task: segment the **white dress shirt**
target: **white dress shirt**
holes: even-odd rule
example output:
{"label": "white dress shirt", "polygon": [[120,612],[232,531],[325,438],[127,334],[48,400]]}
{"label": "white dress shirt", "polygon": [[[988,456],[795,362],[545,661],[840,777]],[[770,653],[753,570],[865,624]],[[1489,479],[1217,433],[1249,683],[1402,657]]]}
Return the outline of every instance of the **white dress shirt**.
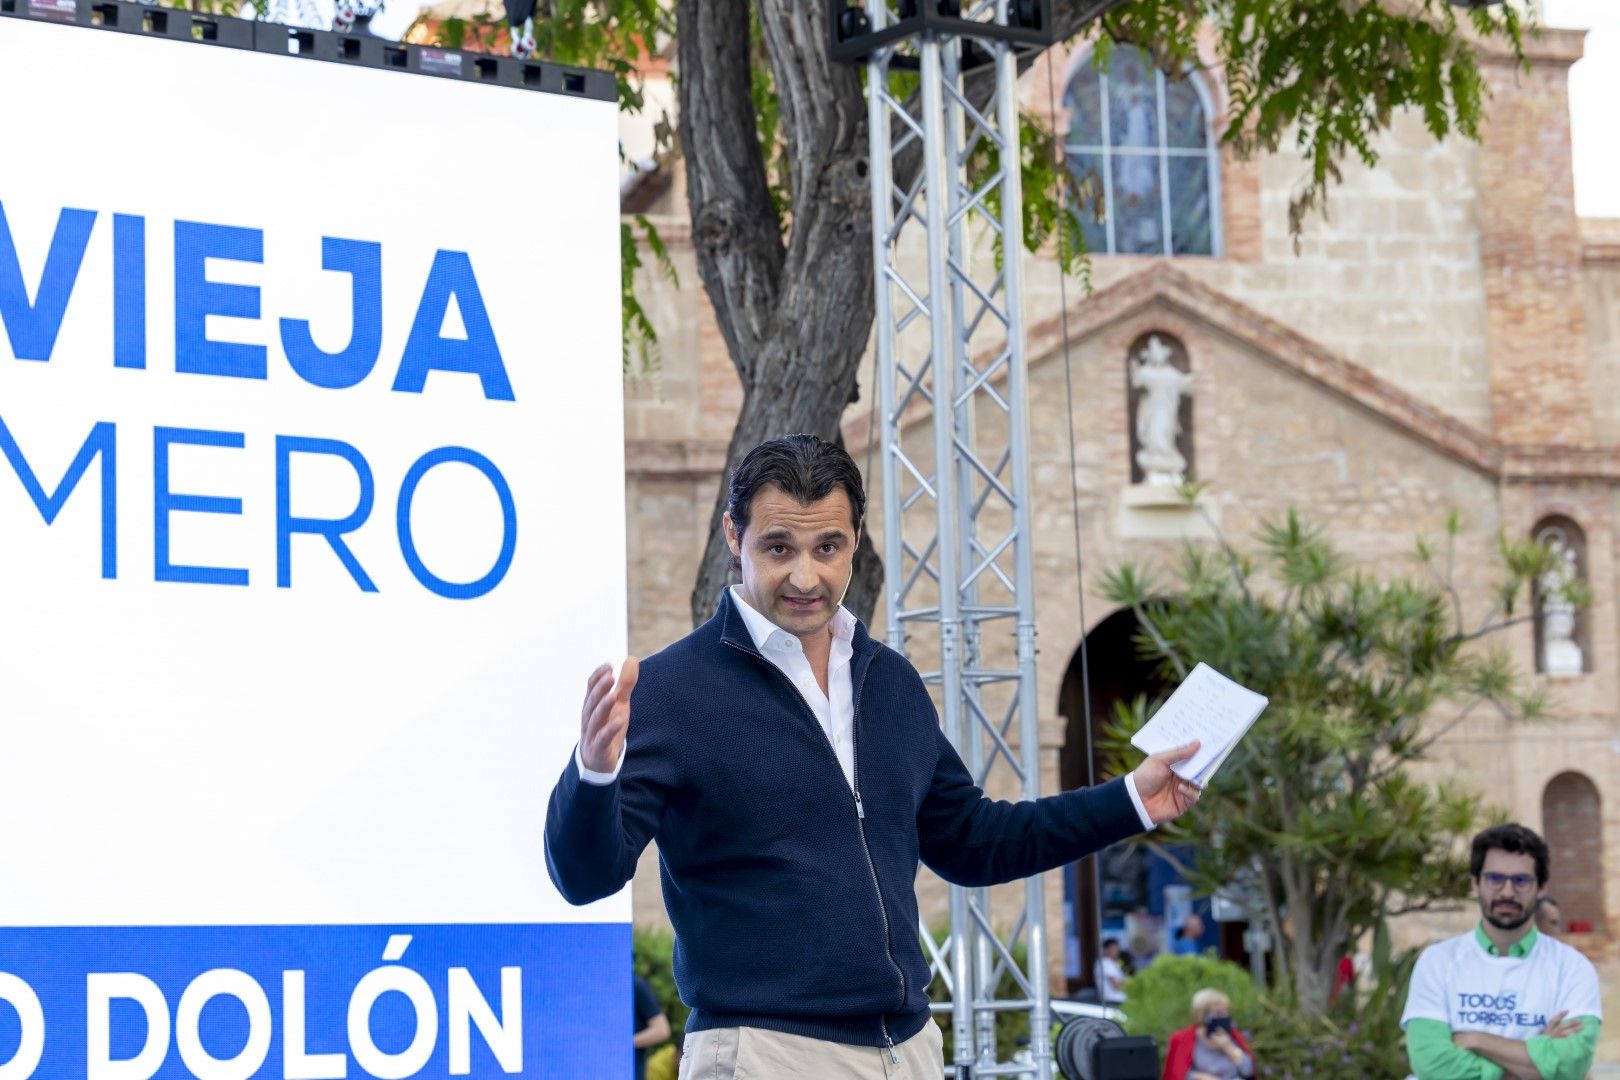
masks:
{"label": "white dress shirt", "polygon": [[827,675],[828,693],[822,692],[799,638],[777,626],[750,606],[742,596],[740,586],[733,585],[731,594],[757,650],[792,682],[817,720],[832,746],[848,784],[854,789],[853,692],[851,678],[852,642],[856,618],[840,604],[830,623],[832,639]]}
{"label": "white dress shirt", "polygon": [[[853,691],[851,679],[852,639],[856,618],[841,604],[830,623],[833,640],[828,668],[828,693],[823,694],[798,638],[772,623],[744,600],[740,586],[732,585],[731,596],[757,650],[792,682],[828,737],[847,781],[854,788]],[[598,772],[585,768],[576,745],[576,762],[582,781],[603,786],[615,782],[624,761],[624,748],[611,772]],[[1155,828],[1136,789],[1134,775],[1126,775],[1125,786],[1145,830]]]}

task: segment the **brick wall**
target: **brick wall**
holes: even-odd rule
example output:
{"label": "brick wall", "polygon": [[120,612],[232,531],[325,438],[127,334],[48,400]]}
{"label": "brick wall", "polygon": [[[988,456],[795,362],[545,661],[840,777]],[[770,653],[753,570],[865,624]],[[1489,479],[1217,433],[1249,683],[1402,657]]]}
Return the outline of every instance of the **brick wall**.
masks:
{"label": "brick wall", "polygon": [[1616,228],[1616,239],[1610,246],[1592,243],[1589,233],[1583,267],[1586,315],[1591,361],[1591,376],[1595,410],[1596,434],[1598,441],[1612,445],[1620,441],[1620,228]]}
{"label": "brick wall", "polygon": [[1593,428],[1585,306],[1581,302],[1582,240],[1574,206],[1567,82],[1569,65],[1580,56],[1580,36],[1551,34],[1560,49],[1542,54],[1527,71],[1504,59],[1490,60],[1482,66],[1491,97],[1479,155],[1480,256],[1484,272],[1492,413],[1496,434],[1507,442],[1575,445],[1590,441]]}

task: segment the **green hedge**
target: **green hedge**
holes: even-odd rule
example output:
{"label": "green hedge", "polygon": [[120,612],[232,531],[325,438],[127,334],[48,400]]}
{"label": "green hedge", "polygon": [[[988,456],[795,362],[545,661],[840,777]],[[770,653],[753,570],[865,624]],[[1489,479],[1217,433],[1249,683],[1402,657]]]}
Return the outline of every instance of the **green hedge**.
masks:
{"label": "green hedge", "polygon": [[1374,953],[1374,984],[1344,994],[1335,1008],[1324,1014],[1307,1014],[1285,999],[1260,993],[1243,967],[1211,957],[1162,956],[1125,983],[1128,1029],[1134,1034],[1152,1035],[1159,1041],[1161,1061],[1170,1033],[1191,1023],[1190,1004],[1193,993],[1207,986],[1220,990],[1231,999],[1234,1021],[1253,1046],[1260,1075],[1277,1080],[1364,1080],[1402,1077],[1409,1072],[1399,1020],[1406,986],[1417,953],[1391,958],[1386,935],[1381,932]]}
{"label": "green hedge", "polygon": [[1159,955],[1147,966],[1125,980],[1126,1001],[1122,1007],[1128,1018],[1127,1027],[1132,1035],[1151,1035],[1157,1040],[1162,1055],[1172,1032],[1187,1027],[1191,1022],[1191,1000],[1196,991],[1206,988],[1218,989],[1230,999],[1235,1024],[1247,1034],[1258,1018],[1259,992],[1247,970],[1235,964],[1209,956]]}

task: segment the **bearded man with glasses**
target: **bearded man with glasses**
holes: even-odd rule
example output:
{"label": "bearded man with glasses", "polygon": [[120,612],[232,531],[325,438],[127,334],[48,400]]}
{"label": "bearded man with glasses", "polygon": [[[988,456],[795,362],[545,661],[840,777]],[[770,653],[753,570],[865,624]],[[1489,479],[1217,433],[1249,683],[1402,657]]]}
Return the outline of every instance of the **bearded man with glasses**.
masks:
{"label": "bearded man with glasses", "polygon": [[1473,931],[1429,946],[1416,963],[1402,1020],[1414,1080],[1581,1080],[1592,1065],[1603,1015],[1594,965],[1575,949],[1537,931],[1533,918],[1549,876],[1549,853],[1543,838],[1520,824],[1505,824],[1485,830],[1473,838],[1470,868],[1482,919]]}

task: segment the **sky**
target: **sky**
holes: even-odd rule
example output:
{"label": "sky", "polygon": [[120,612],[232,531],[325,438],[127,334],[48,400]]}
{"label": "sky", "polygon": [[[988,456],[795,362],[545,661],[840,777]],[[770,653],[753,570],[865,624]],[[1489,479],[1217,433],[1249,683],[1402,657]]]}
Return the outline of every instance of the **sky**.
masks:
{"label": "sky", "polygon": [[1576,63],[1569,74],[1576,206],[1580,216],[1620,218],[1620,120],[1615,106],[1620,103],[1620,0],[1544,0],[1547,26],[1588,28],[1583,59]]}

